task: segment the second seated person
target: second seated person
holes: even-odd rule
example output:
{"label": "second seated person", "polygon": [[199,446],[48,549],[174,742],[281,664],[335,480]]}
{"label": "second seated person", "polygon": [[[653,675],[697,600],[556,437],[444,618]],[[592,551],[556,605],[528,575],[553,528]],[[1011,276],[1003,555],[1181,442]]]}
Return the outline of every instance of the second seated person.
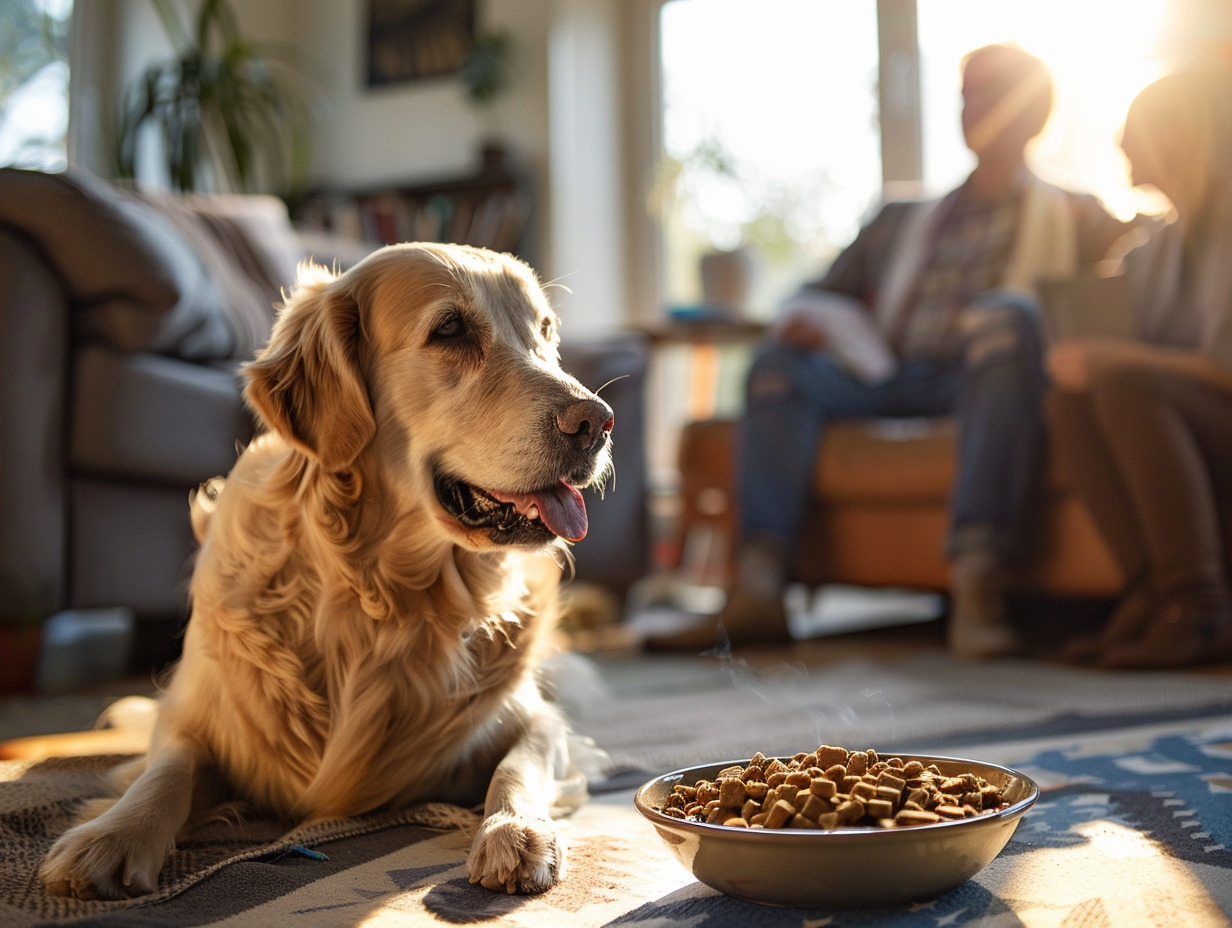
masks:
{"label": "second seated person", "polygon": [[1137,333],[1135,338],[1080,337],[1053,345],[1046,362],[1054,385],[1048,400],[1054,439],[1075,486],[1124,576],[1126,591],[1099,635],[1071,641],[1065,656],[1116,668],[1166,668],[1232,659],[1232,406],[1232,68],[1218,66],[1177,72],[1159,79],[1139,92],[1127,115],[1121,143],[1135,183],[1162,191],[1173,207],[1169,221],[1123,259],[1125,296]]}
{"label": "second seated person", "polygon": [[[1033,285],[1039,277],[1065,278],[1104,258],[1129,227],[1109,214],[1094,196],[1067,191],[1040,180],[1026,165],[1025,148],[1045,127],[1054,101],[1051,75],[1039,59],[1013,44],[980,47],[965,57],[962,69],[962,132],[978,163],[963,184],[937,201],[887,203],[824,274],[787,301],[750,368],[737,451],[740,532],[732,587],[720,615],[700,626],[646,640],[651,650],[703,650],[716,647],[790,642],[783,592],[792,568],[791,556],[811,489],[814,464],[827,422],[844,419],[957,415],[959,470],[951,493],[951,526],[947,545],[952,567],[948,646],[962,656],[989,657],[1013,652],[1018,642],[1006,614],[1004,594],[1009,570],[1022,552],[1020,522],[1042,450],[1045,378]],[[864,322],[882,354],[845,352],[831,321]]]}

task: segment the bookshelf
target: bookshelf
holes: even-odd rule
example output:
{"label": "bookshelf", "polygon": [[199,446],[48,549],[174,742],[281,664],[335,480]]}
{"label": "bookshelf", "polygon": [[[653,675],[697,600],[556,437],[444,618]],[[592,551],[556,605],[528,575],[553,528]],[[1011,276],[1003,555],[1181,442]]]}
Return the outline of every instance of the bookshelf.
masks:
{"label": "bookshelf", "polygon": [[479,171],[417,182],[386,184],[358,190],[318,190],[308,195],[295,210],[295,221],[301,228],[319,230],[377,246],[407,241],[432,241],[474,245],[515,254],[530,261],[528,234],[533,196],[527,179],[509,166],[503,149],[485,147]]}

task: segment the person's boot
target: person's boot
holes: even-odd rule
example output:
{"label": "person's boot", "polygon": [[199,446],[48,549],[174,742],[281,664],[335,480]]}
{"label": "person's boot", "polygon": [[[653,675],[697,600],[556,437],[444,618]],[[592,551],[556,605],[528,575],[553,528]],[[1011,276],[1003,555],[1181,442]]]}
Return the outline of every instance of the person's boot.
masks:
{"label": "person's boot", "polygon": [[651,651],[703,652],[711,650],[723,651],[730,647],[766,646],[789,644],[791,640],[783,597],[786,577],[785,556],[780,545],[751,542],[741,546],[738,554],[734,581],[724,606],[716,616],[709,618],[699,625],[673,633],[647,637],[643,647]]}
{"label": "person's boot", "polygon": [[1143,580],[1130,586],[1103,627],[1095,634],[1083,635],[1067,641],[1060,653],[1060,658],[1063,662],[1078,664],[1092,664],[1100,662],[1113,652],[1139,639],[1149,624],[1156,610],[1156,599],[1149,585]]}
{"label": "person's boot", "polygon": [[1222,584],[1180,591],[1165,598],[1157,607],[1142,633],[1136,640],[1121,643],[1109,649],[1099,662],[1102,667],[1112,669],[1159,669],[1192,666],[1232,658],[1232,597]]}
{"label": "person's boot", "polygon": [[959,555],[954,562],[951,574],[950,607],[947,628],[947,646],[951,653],[960,657],[979,659],[1007,656],[1017,652],[1021,645],[1009,617],[1006,597],[1008,577],[998,558],[989,550],[973,549]]}

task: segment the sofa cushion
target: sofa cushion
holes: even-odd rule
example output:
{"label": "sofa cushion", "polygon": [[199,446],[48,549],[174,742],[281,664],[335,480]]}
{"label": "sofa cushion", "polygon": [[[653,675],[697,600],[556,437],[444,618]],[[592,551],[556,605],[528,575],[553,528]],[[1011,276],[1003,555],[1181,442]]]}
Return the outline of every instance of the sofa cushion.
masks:
{"label": "sofa cushion", "polygon": [[818,457],[814,488],[819,497],[832,501],[934,502],[947,500],[954,478],[956,429],[952,418],[931,419],[877,419],[836,422],[827,427],[822,452]]}
{"label": "sofa cushion", "polygon": [[78,351],[74,362],[70,434],[70,465],[75,472],[133,478],[190,489],[209,477],[228,472],[252,434],[252,424],[242,404],[235,364],[202,365],[145,353],[124,353],[100,346],[87,346]]}
{"label": "sofa cushion", "polygon": [[178,197],[162,192],[124,190],[83,172],[56,174],[0,168],[0,224],[17,234],[45,257],[64,287],[73,309],[73,333],[79,340],[99,342],[124,350],[148,351],[194,360],[249,358],[267,339],[282,286],[292,284],[300,252],[284,203],[272,197]]}
{"label": "sofa cushion", "polygon": [[203,264],[219,295],[218,310],[227,320],[233,341],[225,357],[249,359],[268,339],[282,291],[295,283],[298,262],[305,256],[301,245],[291,225],[286,205],[276,197],[255,195],[178,195],[151,189],[137,195],[171,223]]}
{"label": "sofa cushion", "polygon": [[[818,497],[829,502],[884,503],[945,503],[949,499],[956,473],[957,423],[951,416],[923,419],[871,419],[836,422],[827,427],[823,449],[817,460],[813,488]],[[1071,483],[1055,444],[1049,443],[1045,450],[1040,490],[1050,497],[1063,496],[1071,492]]]}
{"label": "sofa cushion", "polygon": [[72,305],[74,334],[79,338],[102,341],[128,350],[150,350],[196,358],[226,357],[231,353],[233,340],[225,317],[217,311],[220,296],[203,263],[166,219],[146,203],[86,174],[51,174],[7,168],[0,171],[0,222],[22,237],[43,254],[65,288]]}
{"label": "sofa cushion", "polygon": [[109,608],[121,603],[141,618],[178,619],[186,615],[191,559],[196,548],[191,525],[188,494],[184,489],[141,486],[102,480],[75,478],[70,482],[70,576],[68,605],[72,608]]}

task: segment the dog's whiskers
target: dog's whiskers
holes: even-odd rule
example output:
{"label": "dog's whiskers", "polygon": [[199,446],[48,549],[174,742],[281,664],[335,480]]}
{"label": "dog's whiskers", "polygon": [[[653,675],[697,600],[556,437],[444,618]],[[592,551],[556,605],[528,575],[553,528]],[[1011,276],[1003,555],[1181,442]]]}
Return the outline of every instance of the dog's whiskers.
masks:
{"label": "dog's whiskers", "polygon": [[632,375],[624,374],[610,379],[594,391],[597,396],[600,393],[609,386],[621,380],[629,378]]}
{"label": "dog's whiskers", "polygon": [[580,272],[574,271],[562,275],[550,281],[545,282],[541,285],[543,289],[553,288],[557,288],[571,295],[573,291],[566,285],[560,282],[563,278],[574,276]]}

